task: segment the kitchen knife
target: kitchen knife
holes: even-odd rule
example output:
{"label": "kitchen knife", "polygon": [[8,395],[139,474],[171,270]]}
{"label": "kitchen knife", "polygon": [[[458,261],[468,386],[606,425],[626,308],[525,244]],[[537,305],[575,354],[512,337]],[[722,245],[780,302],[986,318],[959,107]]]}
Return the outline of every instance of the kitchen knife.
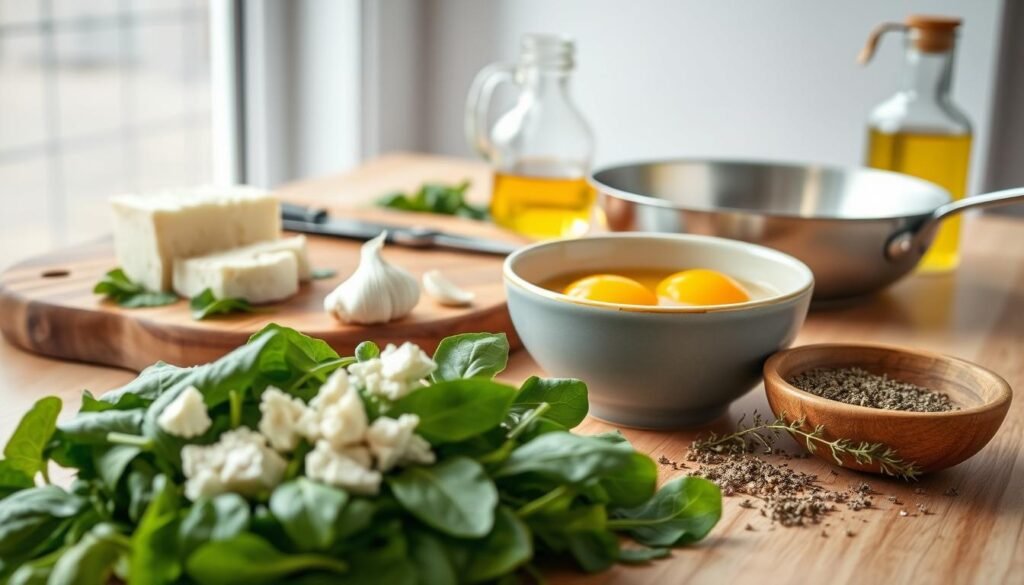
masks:
{"label": "kitchen knife", "polygon": [[388,231],[387,242],[408,247],[423,248],[444,248],[479,253],[498,255],[507,255],[520,246],[506,242],[453,234],[425,227],[412,227],[384,224],[360,220],[331,218],[326,210],[306,207],[288,203],[281,203],[283,229],[295,232],[359,240],[368,240],[379,235],[383,231]]}

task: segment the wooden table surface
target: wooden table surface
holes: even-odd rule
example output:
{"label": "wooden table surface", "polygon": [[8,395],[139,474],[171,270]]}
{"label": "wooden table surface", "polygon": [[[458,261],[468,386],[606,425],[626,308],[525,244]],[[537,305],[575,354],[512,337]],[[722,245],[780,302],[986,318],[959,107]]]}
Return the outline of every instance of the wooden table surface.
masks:
{"label": "wooden table surface", "polygon": [[[722,519],[709,537],[695,547],[677,549],[671,558],[642,567],[620,567],[594,577],[565,572],[554,576],[558,583],[899,583],[920,582],[1024,583],[1024,400],[1017,398],[995,439],[970,461],[912,484],[839,470],[838,477],[828,474],[829,466],[814,459],[791,461],[795,468],[820,475],[824,484],[840,488],[857,481],[868,481],[876,492],[873,510],[834,513],[822,526],[801,528],[774,527],[754,509],[740,508],[741,497],[726,498]],[[1024,388],[1024,220],[980,215],[964,221],[962,266],[951,275],[910,277],[870,301],[812,311],[795,345],[823,342],[883,342],[933,350],[974,361],[1001,374],[1015,388]],[[65,418],[77,410],[81,390],[105,391],[134,377],[131,372],[40,358],[0,342],[0,439],[6,440],[23,411],[39,397],[53,393],[66,401]],[[393,155],[373,161],[353,173],[289,186],[290,196],[313,203],[320,198],[344,197],[350,200],[371,197],[396,188],[413,188],[424,180],[456,181],[471,177],[474,197],[484,198],[490,186],[486,168],[477,163],[412,155]],[[699,431],[655,432],[623,429],[637,447],[655,457],[684,458],[687,446]],[[724,426],[744,413],[769,411],[760,386],[733,405]],[[523,351],[515,353],[504,377],[515,382],[540,371]],[[578,429],[585,434],[605,430],[611,425],[590,418]],[[928,506],[931,515],[915,514],[917,502]],[[661,468],[663,479],[685,472]],[[943,495],[951,487],[960,492],[958,497]],[[886,497],[895,495],[903,505],[892,504]]]}

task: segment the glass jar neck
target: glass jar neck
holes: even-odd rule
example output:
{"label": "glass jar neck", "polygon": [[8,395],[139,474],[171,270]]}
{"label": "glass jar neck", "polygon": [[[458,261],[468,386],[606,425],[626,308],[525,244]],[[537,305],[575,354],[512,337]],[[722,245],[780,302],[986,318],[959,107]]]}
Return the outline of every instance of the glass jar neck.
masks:
{"label": "glass jar neck", "polygon": [[519,81],[526,91],[536,94],[559,93],[566,93],[568,89],[568,82],[570,77],[571,69],[557,68],[545,68],[527,65],[521,65],[518,72]]}
{"label": "glass jar neck", "polygon": [[907,48],[903,90],[913,93],[916,98],[940,101],[947,101],[951,92],[954,48],[941,52],[925,52],[911,45]]}

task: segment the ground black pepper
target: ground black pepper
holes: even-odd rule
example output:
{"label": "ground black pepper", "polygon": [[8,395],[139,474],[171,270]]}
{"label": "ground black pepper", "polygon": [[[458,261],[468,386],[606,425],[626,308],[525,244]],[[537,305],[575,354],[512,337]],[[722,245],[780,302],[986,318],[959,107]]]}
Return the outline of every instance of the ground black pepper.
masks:
{"label": "ground black pepper", "polygon": [[912,384],[892,379],[886,375],[876,375],[859,368],[844,368],[838,369],[818,368],[799,374],[787,382],[807,392],[832,400],[855,405],[890,410],[922,412],[945,412],[959,409],[946,394],[934,391]]}

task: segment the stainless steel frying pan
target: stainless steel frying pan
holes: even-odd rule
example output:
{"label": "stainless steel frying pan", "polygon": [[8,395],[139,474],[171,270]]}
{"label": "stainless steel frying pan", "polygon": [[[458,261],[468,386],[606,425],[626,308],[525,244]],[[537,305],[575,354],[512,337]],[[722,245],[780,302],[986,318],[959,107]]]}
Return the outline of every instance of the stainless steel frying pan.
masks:
{"label": "stainless steel frying pan", "polygon": [[[606,167],[593,173],[590,181],[597,191],[610,228],[615,231],[644,231],[706,234],[759,243],[788,253],[804,261],[815,273],[815,299],[833,299],[857,296],[880,290],[911,271],[926,251],[943,219],[968,209],[1024,201],[1024,188],[1005,190],[951,202],[947,192],[935,184],[897,173],[867,169],[706,160],[672,160]],[[1018,240],[1007,245],[1024,245],[1024,222]]]}

